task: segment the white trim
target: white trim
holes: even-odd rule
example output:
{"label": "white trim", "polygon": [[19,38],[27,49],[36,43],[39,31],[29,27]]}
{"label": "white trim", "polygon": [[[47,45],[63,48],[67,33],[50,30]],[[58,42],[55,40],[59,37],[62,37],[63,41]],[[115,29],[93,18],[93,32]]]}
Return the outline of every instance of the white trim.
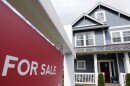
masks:
{"label": "white trim", "polygon": [[[75,40],[75,47],[82,47],[91,46],[95,46],[96,45],[95,40],[95,32],[93,31],[89,31],[91,32],[85,32],[75,33],[75,38],[74,36]],[[93,35],[93,45],[86,45],[86,33],[94,34]],[[82,46],[77,46],[77,45],[76,42],[77,44],[76,40],[77,42],[76,36],[80,34],[83,34],[84,45]]]}
{"label": "white trim", "polygon": [[113,61],[113,71],[114,69],[113,73],[114,71],[114,76],[116,76],[115,69],[115,65]]}
{"label": "white trim", "polygon": [[125,60],[125,56],[123,59],[124,67],[125,73],[127,73],[126,63]]}
{"label": "white trim", "polygon": [[84,13],[76,19],[72,24],[72,26],[77,22],[84,16],[85,16],[90,19],[95,21],[100,24],[104,24],[104,23],[93,18],[85,13]]}
{"label": "white trim", "polygon": [[99,81],[97,81],[98,77],[97,73],[98,75],[98,71],[97,60],[97,54],[94,54],[94,65],[95,77],[95,83],[97,86],[97,82]]}
{"label": "white trim", "polygon": [[119,63],[118,54],[116,52],[116,57],[118,70],[118,74],[120,74],[120,70]]}
{"label": "white trim", "polygon": [[98,73],[97,62],[97,54],[94,54],[94,65],[95,73],[97,74]]}
{"label": "white trim", "polygon": [[87,12],[87,14],[91,13],[97,6],[101,5],[101,4],[100,0],[94,7]]}
{"label": "white trim", "polygon": [[95,13],[95,17],[98,21],[97,13],[98,14],[101,13],[103,13],[103,18],[104,16],[103,20],[99,20],[100,21],[105,22],[106,20],[106,18],[105,11],[101,10],[96,12]]}
{"label": "white trim", "polygon": [[90,26],[97,25],[95,24],[89,24],[85,25],[75,26],[77,28]]}
{"label": "white trim", "polygon": [[123,58],[125,66],[125,71],[126,73],[130,73],[130,67],[129,69],[130,65],[130,59],[128,53],[129,52],[124,52],[124,60]]}
{"label": "white trim", "polygon": [[[111,82],[112,73],[111,62],[109,62],[109,68],[110,76],[110,80]],[[114,74],[114,76],[115,76],[115,75]]]}
{"label": "white trim", "polygon": [[100,73],[101,72],[100,67],[100,61],[99,63],[97,59],[98,69],[98,73]]}
{"label": "white trim", "polygon": [[114,30],[125,29],[130,28],[130,25],[123,25],[119,26],[115,26],[109,27],[109,30]]}
{"label": "white trim", "polygon": [[121,18],[121,13],[118,12],[118,17]]}
{"label": "white trim", "polygon": [[[123,32],[126,31],[130,31],[130,27],[129,29],[123,30],[110,31],[111,41],[112,44],[119,44],[130,43],[130,41],[124,41],[123,36]],[[113,42],[113,41],[112,37],[113,39],[112,34],[114,32],[119,32],[120,33],[121,41],[122,42]]]}
{"label": "white trim", "polygon": [[[77,60],[77,70],[86,70],[86,61],[84,60]],[[84,64],[84,68],[79,68],[78,64],[79,62],[83,62]]]}
{"label": "white trim", "polygon": [[114,77],[115,75],[115,68],[114,70],[115,66],[114,68],[115,64],[114,66],[114,60],[97,60],[97,61],[99,65],[98,64],[99,68],[98,66],[99,70],[98,68],[100,74],[101,71],[100,66],[100,62],[108,62],[109,64],[109,70],[110,76],[110,80],[111,82],[112,73],[111,62],[113,62],[113,67]]}
{"label": "white trim", "polygon": [[106,39],[105,34],[105,30],[103,28],[103,37],[104,45],[106,45]]}
{"label": "white trim", "polygon": [[87,12],[87,14],[91,13],[97,6],[101,5],[107,8],[111,8],[110,9],[122,14],[127,16],[130,17],[130,14],[127,13],[117,9],[103,3],[99,2],[91,9],[91,10]]}

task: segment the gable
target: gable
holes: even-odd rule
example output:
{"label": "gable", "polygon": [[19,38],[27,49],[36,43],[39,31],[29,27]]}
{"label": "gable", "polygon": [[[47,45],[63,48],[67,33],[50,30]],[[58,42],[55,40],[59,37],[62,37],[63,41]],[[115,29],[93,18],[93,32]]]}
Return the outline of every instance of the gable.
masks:
{"label": "gable", "polygon": [[129,15],[122,12],[111,7],[107,6],[103,4],[98,4],[100,5],[97,5],[94,9],[89,12],[88,11],[88,15],[94,18],[97,18],[95,16],[96,12],[103,11],[105,11],[106,23],[107,25],[112,26],[126,25],[129,25],[130,23],[130,16]]}
{"label": "gable", "polygon": [[84,16],[78,20],[73,26],[74,27],[85,26],[89,26],[98,25],[100,24],[95,21],[90,19],[85,16]]}

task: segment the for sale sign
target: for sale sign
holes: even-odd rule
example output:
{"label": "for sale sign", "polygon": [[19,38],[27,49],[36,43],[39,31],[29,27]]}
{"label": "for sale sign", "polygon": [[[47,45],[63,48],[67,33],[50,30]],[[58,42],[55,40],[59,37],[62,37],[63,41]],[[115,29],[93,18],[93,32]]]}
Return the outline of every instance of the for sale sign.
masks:
{"label": "for sale sign", "polygon": [[49,42],[38,33],[29,25],[22,19],[18,16],[6,5],[1,1],[0,2],[0,86],[61,86],[61,81],[63,69],[63,55]]}

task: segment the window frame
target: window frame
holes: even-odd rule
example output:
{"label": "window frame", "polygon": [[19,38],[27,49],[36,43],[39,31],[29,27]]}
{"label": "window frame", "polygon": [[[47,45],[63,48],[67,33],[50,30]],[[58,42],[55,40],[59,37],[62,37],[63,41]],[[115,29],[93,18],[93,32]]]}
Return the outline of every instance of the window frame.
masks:
{"label": "window frame", "polygon": [[[125,37],[130,37],[130,35],[125,36],[123,34],[123,40],[125,42],[130,42],[130,41],[125,41],[124,38]],[[124,33],[123,32],[129,32],[127,31],[122,31],[122,34]],[[130,30],[129,31],[130,33]],[[129,33],[127,33],[127,34],[128,34]]]}
{"label": "window frame", "polygon": [[[100,10],[100,11],[95,12],[95,17],[98,21],[105,22],[106,22],[106,18],[105,11],[104,10]],[[98,18],[97,14],[100,14],[98,13],[103,13],[104,19],[105,20],[98,20]]]}
{"label": "window frame", "polygon": [[[128,31],[130,31],[130,30],[120,30],[116,31],[112,31],[110,32],[111,40],[112,45],[113,44],[117,44],[126,43],[130,43],[130,41],[124,41],[124,39],[123,32]],[[112,32],[113,33],[114,32],[119,32],[120,33],[121,41],[122,42],[113,42]]]}
{"label": "window frame", "polygon": [[[86,70],[86,60],[77,60],[77,70]],[[78,63],[80,62],[84,62],[84,68],[79,68],[79,64]]]}
{"label": "window frame", "polygon": [[[95,46],[95,35],[94,31],[90,31],[92,32],[87,32],[75,33],[75,47],[84,47],[91,46]],[[86,34],[92,34],[93,38],[93,45],[86,45]],[[83,39],[84,45],[82,46],[77,46],[77,35],[81,35],[79,34],[83,34]]]}
{"label": "window frame", "polygon": [[[111,37],[112,43],[120,43],[122,42],[122,36],[120,31],[112,31],[111,33]],[[118,32],[119,32],[121,40],[120,42],[114,42],[113,39],[114,38],[116,37],[112,37],[114,36],[112,34],[117,32]]]}

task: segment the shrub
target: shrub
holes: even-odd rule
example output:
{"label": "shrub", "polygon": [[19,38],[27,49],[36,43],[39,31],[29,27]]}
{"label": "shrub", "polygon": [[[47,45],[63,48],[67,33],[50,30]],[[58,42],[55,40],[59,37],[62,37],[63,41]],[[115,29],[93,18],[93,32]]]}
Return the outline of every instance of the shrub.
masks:
{"label": "shrub", "polygon": [[127,73],[126,76],[126,86],[130,86],[130,73]]}
{"label": "shrub", "polygon": [[105,84],[104,77],[102,73],[99,73],[98,76],[98,86],[105,86]]}

